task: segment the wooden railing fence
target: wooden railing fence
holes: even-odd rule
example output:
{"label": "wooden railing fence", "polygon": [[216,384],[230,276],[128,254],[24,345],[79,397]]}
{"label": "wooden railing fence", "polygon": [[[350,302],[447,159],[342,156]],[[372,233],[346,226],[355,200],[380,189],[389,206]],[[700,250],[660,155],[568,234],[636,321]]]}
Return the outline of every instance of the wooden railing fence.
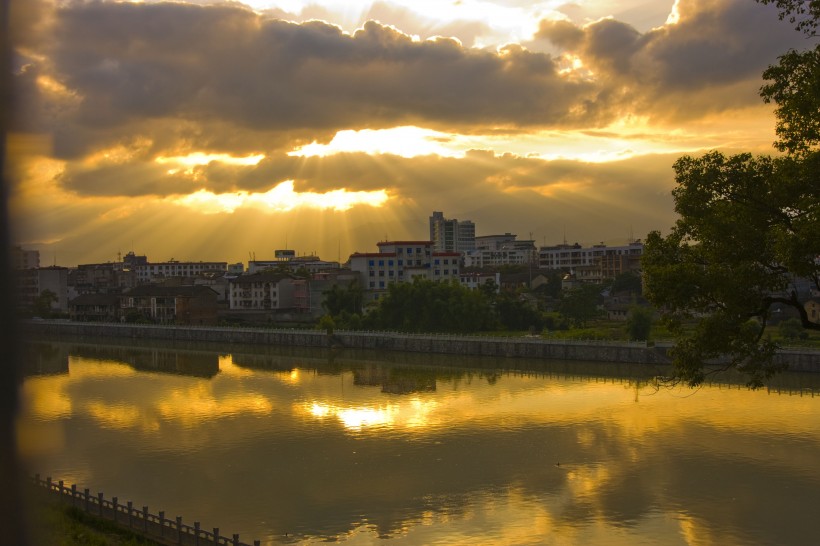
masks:
{"label": "wooden railing fence", "polygon": [[[79,491],[76,484],[67,487],[62,480],[55,482],[49,476],[43,481],[37,473],[33,479],[34,485],[44,489],[64,502],[94,516],[106,519],[162,544],[188,546],[251,546],[239,540],[239,534],[234,534],[230,537],[220,535],[219,527],[211,531],[201,528],[200,522],[194,522],[193,526],[183,523],[183,517],[168,518],[163,510],[154,515],[146,505],[136,509],[131,500],[121,504],[116,496],[106,500],[102,491],[93,496],[88,488]],[[260,540],[253,540],[253,546],[260,546]]]}

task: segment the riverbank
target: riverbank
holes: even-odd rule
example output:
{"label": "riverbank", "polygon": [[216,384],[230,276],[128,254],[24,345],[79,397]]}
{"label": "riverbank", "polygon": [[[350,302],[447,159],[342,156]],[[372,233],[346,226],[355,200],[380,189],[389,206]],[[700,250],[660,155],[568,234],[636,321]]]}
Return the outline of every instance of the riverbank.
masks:
{"label": "riverbank", "polygon": [[[175,326],[92,323],[61,321],[27,321],[21,325],[25,335],[43,337],[71,336],[76,338],[91,337],[109,337],[135,340],[150,339],[193,342],[203,342],[291,347],[344,348],[394,351],[415,353],[537,359],[658,365],[670,363],[667,353],[672,344],[649,345],[644,342],[620,342],[616,341],[551,339],[543,337],[497,337],[441,334],[411,334],[391,332],[337,331],[332,334],[317,330],[283,330],[279,329]],[[781,351],[776,357],[779,361],[787,363],[791,371],[820,372],[820,351],[790,349]]]}

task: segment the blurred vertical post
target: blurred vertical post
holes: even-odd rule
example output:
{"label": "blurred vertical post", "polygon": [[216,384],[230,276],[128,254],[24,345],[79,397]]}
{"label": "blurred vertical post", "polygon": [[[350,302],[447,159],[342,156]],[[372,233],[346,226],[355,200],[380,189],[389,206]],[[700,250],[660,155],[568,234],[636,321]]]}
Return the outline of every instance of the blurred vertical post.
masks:
{"label": "blurred vertical post", "polygon": [[21,479],[14,425],[14,420],[17,408],[18,361],[17,330],[10,250],[9,191],[7,145],[7,139],[11,124],[11,117],[14,110],[12,85],[10,27],[10,0],[0,0],[0,302],[0,334],[3,363],[0,367],[0,437],[0,488],[4,493],[0,498],[0,526],[3,530],[3,540],[10,544],[28,544],[24,531],[23,505],[21,491]]}

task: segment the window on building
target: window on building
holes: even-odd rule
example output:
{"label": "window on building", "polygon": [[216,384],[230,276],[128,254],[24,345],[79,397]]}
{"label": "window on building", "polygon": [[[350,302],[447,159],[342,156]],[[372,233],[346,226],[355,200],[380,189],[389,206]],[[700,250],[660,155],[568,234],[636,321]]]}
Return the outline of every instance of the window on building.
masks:
{"label": "window on building", "polygon": [[369,266],[375,266],[375,261],[373,260],[369,260]]}
{"label": "window on building", "polygon": [[375,286],[375,281],[370,281],[369,283],[369,287],[372,288],[376,287]]}
{"label": "window on building", "polygon": [[413,253],[413,249],[412,248],[408,248],[407,251],[408,254],[412,254]]}
{"label": "window on building", "polygon": [[384,288],[385,286],[385,282],[380,280],[379,285],[380,288]]}
{"label": "window on building", "polygon": [[434,265],[438,265],[440,264],[440,260],[439,259],[435,259],[434,261]]}
{"label": "window on building", "polygon": [[381,270],[377,273],[379,273],[379,277],[384,277],[384,273],[386,273],[382,270]]}
{"label": "window on building", "polygon": [[375,272],[372,270],[371,270],[368,272],[370,277],[374,277],[375,276]]}
{"label": "window on building", "polygon": [[384,260],[379,260],[379,262],[378,262],[380,267],[383,267],[384,265]]}

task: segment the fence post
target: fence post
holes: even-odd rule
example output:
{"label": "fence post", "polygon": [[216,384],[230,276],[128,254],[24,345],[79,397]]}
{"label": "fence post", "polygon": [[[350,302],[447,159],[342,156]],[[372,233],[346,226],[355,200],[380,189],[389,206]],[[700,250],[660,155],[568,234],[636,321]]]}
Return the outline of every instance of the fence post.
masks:
{"label": "fence post", "polygon": [[182,527],[182,517],[177,515],[176,519],[177,541],[178,544],[181,544],[182,542],[181,525]]}
{"label": "fence post", "polygon": [[163,511],[159,511],[160,536],[161,537],[165,536],[164,535],[165,521],[165,512]]}
{"label": "fence post", "polygon": [[200,522],[196,521],[194,523],[195,542],[195,546],[199,546],[200,526]]}
{"label": "fence post", "polygon": [[52,490],[52,479],[49,475],[49,477],[47,477],[46,482],[48,491],[51,492]]}
{"label": "fence post", "polygon": [[148,506],[143,506],[142,512],[143,522],[143,532],[147,534],[148,520]]}
{"label": "fence post", "polygon": [[219,545],[219,528],[214,526],[213,531],[213,541],[215,545]]}
{"label": "fence post", "polygon": [[117,521],[118,503],[118,498],[116,497],[112,497],[113,515],[113,520],[116,524]]}
{"label": "fence post", "polygon": [[254,546],[259,546],[261,545],[261,541],[257,539],[258,540],[254,540]]}
{"label": "fence post", "polygon": [[63,480],[59,480],[58,485],[59,483],[59,489],[61,503],[63,501],[64,489],[64,482]]}
{"label": "fence post", "polygon": [[239,539],[239,534],[233,534],[233,545],[236,546],[240,546]]}
{"label": "fence post", "polygon": [[71,503],[72,507],[76,507],[76,500],[77,488],[76,484],[72,484],[71,489],[72,501]]}
{"label": "fence post", "polygon": [[87,487],[84,490],[84,509],[86,513],[90,513],[90,502],[89,495],[90,491]]}
{"label": "fence post", "polygon": [[103,492],[98,492],[98,506],[99,516],[103,516],[104,499],[104,495]]}
{"label": "fence post", "polygon": [[133,504],[132,500],[127,502],[128,516],[128,525],[129,529],[132,528],[132,512]]}

